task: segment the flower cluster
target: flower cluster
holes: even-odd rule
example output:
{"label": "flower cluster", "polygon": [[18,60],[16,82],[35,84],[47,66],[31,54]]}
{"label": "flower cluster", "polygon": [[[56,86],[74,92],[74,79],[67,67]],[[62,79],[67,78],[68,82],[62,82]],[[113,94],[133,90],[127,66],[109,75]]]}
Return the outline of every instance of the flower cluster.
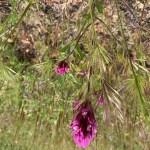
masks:
{"label": "flower cluster", "polygon": [[[80,104],[79,100],[75,100],[73,103],[73,113],[74,113],[70,126],[71,130],[71,134],[74,142],[78,147],[82,148],[86,148],[90,143],[92,141],[96,134],[96,127],[97,129],[96,120],[94,115],[94,111],[92,105],[89,101],[85,101],[81,103]],[[60,61],[55,67],[55,73],[61,75],[62,75],[69,71],[69,66],[67,62],[63,60],[64,61]],[[96,105],[100,105],[104,104],[104,100],[103,96],[99,96],[99,97],[96,102]]]}
{"label": "flower cluster", "polygon": [[93,110],[92,106],[90,102],[85,101],[79,105],[75,105],[76,107],[74,113],[74,115],[72,121],[70,125],[72,136],[75,143],[78,147],[84,148],[90,144],[91,140],[95,137],[96,133],[96,121]]}
{"label": "flower cluster", "polygon": [[64,61],[60,61],[55,67],[55,73],[61,75],[62,75],[69,71],[69,67],[68,63]]}

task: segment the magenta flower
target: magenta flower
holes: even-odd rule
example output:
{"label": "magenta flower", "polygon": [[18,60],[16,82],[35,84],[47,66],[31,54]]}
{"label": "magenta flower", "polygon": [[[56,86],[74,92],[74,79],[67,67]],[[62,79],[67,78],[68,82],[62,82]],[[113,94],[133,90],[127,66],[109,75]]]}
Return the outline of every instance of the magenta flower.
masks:
{"label": "magenta flower", "polygon": [[67,72],[68,72],[69,68],[69,67],[68,63],[64,61],[60,61],[56,66],[55,69],[55,73],[62,75]]}
{"label": "magenta flower", "polygon": [[99,105],[105,104],[104,103],[104,97],[103,96],[99,96],[99,98],[97,100],[96,104]]}
{"label": "magenta flower", "polygon": [[90,102],[85,102],[81,103],[77,110],[74,113],[74,115],[72,121],[70,125],[71,131],[72,136],[75,143],[78,147],[85,148],[88,146],[95,136],[96,134],[96,122],[93,110]]}

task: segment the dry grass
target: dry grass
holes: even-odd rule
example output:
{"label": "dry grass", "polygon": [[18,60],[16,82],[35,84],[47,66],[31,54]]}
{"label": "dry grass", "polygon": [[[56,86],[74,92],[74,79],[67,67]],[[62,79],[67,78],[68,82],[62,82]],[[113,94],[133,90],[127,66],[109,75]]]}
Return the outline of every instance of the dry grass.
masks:
{"label": "dry grass", "polygon": [[[1,21],[0,28],[0,150],[55,150],[59,149],[66,150],[73,150],[77,149],[71,138],[69,124],[72,117],[72,101],[77,98],[83,100],[90,99],[94,107],[98,126],[97,131],[97,136],[87,149],[88,150],[149,150],[150,144],[150,120],[149,116],[150,108],[150,66],[148,65],[150,60],[150,49],[149,38],[150,31],[147,20],[148,13],[147,9],[149,2],[138,2],[131,4],[126,1],[120,5],[118,0],[95,3],[91,0],[68,2],[63,4],[51,3],[48,6],[41,2],[37,1],[22,1],[10,0],[11,8],[11,12],[6,12]],[[70,72],[62,76],[56,75],[54,71],[55,64],[62,59],[66,59],[70,66]],[[96,108],[96,101],[99,95],[103,95],[105,99],[105,104]],[[2,4],[0,0],[0,9]]]}

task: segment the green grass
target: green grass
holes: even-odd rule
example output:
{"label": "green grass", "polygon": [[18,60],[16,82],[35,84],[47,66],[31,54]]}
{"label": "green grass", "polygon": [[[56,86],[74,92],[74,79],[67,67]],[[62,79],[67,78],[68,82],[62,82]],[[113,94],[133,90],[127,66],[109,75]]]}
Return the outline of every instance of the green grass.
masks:
{"label": "green grass", "polygon": [[[121,33],[116,39],[108,19],[104,17],[103,11],[104,7],[100,6],[94,7],[92,0],[89,0],[89,8],[85,11],[86,15],[83,13],[77,23],[74,24],[78,31],[74,38],[70,38],[65,41],[64,32],[70,25],[66,17],[60,24],[61,28],[60,31],[61,35],[59,40],[52,33],[52,26],[45,23],[52,24],[51,20],[46,19],[50,16],[46,15],[42,19],[44,28],[49,32],[46,41],[49,41],[48,45],[38,34],[37,38],[32,31],[29,32],[35,36],[34,45],[38,53],[36,59],[32,61],[25,60],[21,61],[17,58],[16,53],[17,46],[21,46],[18,42],[20,31],[23,27],[22,22],[27,22],[29,17],[36,14],[36,11],[41,11],[38,1],[32,2],[22,1],[24,9],[17,9],[18,1],[10,1],[12,5],[12,11],[8,16],[0,25],[0,150],[55,150],[59,149],[66,150],[73,150],[77,149],[72,140],[69,127],[72,116],[72,100],[80,98],[82,101],[88,98],[96,109],[95,113],[97,121],[97,133],[96,137],[86,149],[91,150],[149,150],[150,144],[150,120],[149,116],[150,112],[150,95],[148,91],[150,88],[150,73],[144,64],[132,61],[129,57],[130,50],[128,47],[128,42],[125,38],[125,34],[129,29],[124,30],[125,22],[123,15],[119,8],[115,8],[118,12],[119,19],[116,26]],[[136,40],[130,35],[135,44],[135,50],[137,53],[137,60],[145,61],[149,56],[144,50],[144,44],[138,42],[138,38],[148,33],[140,30]],[[54,69],[56,62],[67,57],[70,67],[70,72],[62,76],[55,74]],[[95,27],[95,20],[99,22],[104,33],[109,35],[109,40],[104,37],[99,40]],[[105,101],[104,105],[97,107],[95,105],[97,96],[101,94],[104,95]],[[58,54],[56,55],[56,59],[47,54],[56,50],[58,50]],[[86,70],[88,75],[83,77],[79,76],[78,73]],[[50,42],[52,40],[58,44],[52,46]],[[80,43],[84,45],[84,49],[80,48]]]}

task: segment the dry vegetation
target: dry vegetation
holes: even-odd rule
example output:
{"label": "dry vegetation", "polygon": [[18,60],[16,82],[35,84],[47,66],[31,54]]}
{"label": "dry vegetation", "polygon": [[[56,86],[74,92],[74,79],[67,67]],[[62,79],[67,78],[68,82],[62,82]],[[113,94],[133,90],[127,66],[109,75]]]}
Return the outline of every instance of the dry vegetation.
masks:
{"label": "dry vegetation", "polygon": [[[75,98],[81,101],[90,100],[93,106],[97,122],[97,132],[96,137],[87,148],[87,150],[150,150],[150,2],[147,0],[0,0],[0,150],[55,150],[59,149],[66,150],[73,150],[78,149],[72,140],[69,127],[69,124],[72,117],[72,103]],[[69,71],[63,75],[56,74],[54,67],[63,59],[69,66]],[[105,103],[100,106],[96,106],[96,101],[101,94],[105,98]]]}

